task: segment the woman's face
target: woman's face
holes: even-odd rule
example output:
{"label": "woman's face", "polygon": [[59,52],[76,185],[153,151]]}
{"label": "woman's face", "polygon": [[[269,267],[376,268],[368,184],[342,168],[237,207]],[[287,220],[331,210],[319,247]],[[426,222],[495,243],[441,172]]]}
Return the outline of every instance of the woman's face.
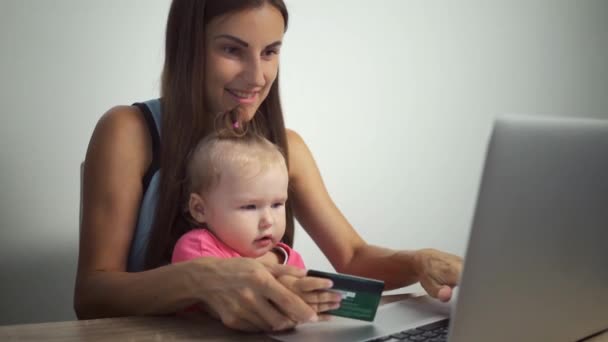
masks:
{"label": "woman's face", "polygon": [[271,5],[265,4],[263,6],[217,17],[209,22],[206,29],[205,84],[205,102],[209,111],[214,114],[221,113],[239,106],[242,110],[240,120],[248,121],[252,119],[260,105],[268,94],[271,87],[277,76],[279,63],[279,52],[284,32],[284,21],[280,11]]}

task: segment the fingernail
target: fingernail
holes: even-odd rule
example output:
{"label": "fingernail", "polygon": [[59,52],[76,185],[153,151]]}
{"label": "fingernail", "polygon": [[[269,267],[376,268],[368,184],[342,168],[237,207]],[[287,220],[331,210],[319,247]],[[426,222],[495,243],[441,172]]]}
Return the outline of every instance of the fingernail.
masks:
{"label": "fingernail", "polygon": [[319,320],[319,318],[316,314],[312,316],[309,320],[309,322],[318,322]]}
{"label": "fingernail", "polygon": [[290,328],[290,325],[286,323],[274,328],[273,330],[276,331],[281,331],[286,330]]}
{"label": "fingernail", "polygon": [[337,309],[340,308],[340,303],[335,303],[331,305],[331,310]]}
{"label": "fingernail", "polygon": [[331,281],[327,281],[326,284],[326,288],[332,288],[333,286],[333,282]]}

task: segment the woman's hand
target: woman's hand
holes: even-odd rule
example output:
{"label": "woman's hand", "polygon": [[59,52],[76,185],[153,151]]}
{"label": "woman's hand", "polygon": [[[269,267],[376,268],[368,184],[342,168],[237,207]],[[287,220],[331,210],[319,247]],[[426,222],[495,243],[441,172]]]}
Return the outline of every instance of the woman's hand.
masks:
{"label": "woman's hand", "polygon": [[[278,265],[264,265],[252,259],[244,258],[237,258],[221,259],[204,257],[193,261],[204,266],[203,270],[191,274],[196,283],[192,286],[199,287],[199,295],[207,310],[213,315],[217,317],[228,327],[238,330],[254,332],[263,331],[276,331],[289,329],[300,323],[319,320],[314,309],[298,295],[279,282],[277,278],[289,276],[294,279],[293,283],[298,283],[297,279],[305,276],[305,271],[290,266]],[[311,284],[307,284],[299,287],[306,288]]]}
{"label": "woman's hand", "polygon": [[277,278],[280,283],[298,295],[318,313],[339,308],[340,304],[342,298],[340,294],[329,290],[333,285],[332,280],[314,277],[294,277],[293,275],[285,274]]}
{"label": "woman's hand", "polygon": [[445,302],[449,301],[452,296],[452,288],[458,284],[462,268],[462,258],[451,254],[432,249],[423,249],[415,252],[415,265],[419,278],[420,283],[429,295]]}

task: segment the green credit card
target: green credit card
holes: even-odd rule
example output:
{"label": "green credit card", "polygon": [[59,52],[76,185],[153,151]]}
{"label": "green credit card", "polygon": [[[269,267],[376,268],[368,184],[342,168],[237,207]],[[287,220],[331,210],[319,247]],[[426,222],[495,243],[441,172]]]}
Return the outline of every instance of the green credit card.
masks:
{"label": "green credit card", "polygon": [[308,270],[307,276],[330,279],[333,283],[332,291],[338,292],[342,294],[342,300],[338,309],[327,311],[323,313],[327,314],[361,320],[370,321],[374,320],[384,287],[384,282],[379,280],[337,273],[332,273],[313,270]]}

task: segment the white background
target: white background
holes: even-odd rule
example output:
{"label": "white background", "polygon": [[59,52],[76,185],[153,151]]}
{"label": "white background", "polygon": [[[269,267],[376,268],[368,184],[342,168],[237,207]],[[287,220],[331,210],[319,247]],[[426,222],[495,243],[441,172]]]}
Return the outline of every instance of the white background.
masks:
{"label": "white background", "polygon": [[[565,116],[608,117],[608,1],[519,1],[289,0],[290,22],[281,57],[281,90],[287,125],[303,135],[316,159],[330,193],[347,218],[367,241],[389,247],[413,249],[431,246],[463,255],[488,136],[494,116],[510,113]],[[163,36],[169,0],[53,0],[0,0],[0,324],[74,319],[72,302],[78,235],[79,167],[97,119],[112,106],[158,97],[163,51]],[[310,268],[327,269],[331,267],[301,229],[296,234],[296,246]]]}

